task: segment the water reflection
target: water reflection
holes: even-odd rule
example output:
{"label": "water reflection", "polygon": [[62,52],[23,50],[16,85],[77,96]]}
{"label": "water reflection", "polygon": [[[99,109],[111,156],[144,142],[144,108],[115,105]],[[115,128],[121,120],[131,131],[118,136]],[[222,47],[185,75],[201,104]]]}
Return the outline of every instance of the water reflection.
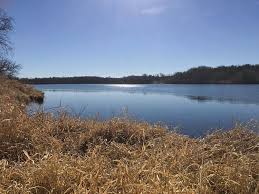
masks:
{"label": "water reflection", "polygon": [[100,119],[106,119],[120,115],[126,108],[128,111],[128,115],[138,120],[142,120],[154,123],[161,122],[172,127],[179,127],[183,133],[193,136],[201,136],[209,130],[217,128],[231,128],[237,122],[246,122],[251,119],[259,119],[259,85],[248,86],[242,85],[136,85],[57,85],[38,85],[37,88],[45,92],[45,101],[43,105],[46,111],[52,111],[54,107],[65,106],[70,113],[79,113],[84,117],[91,117],[99,115]]}
{"label": "water reflection", "polygon": [[156,94],[162,95],[164,94],[168,95],[168,94],[185,97],[189,99],[201,102],[211,101],[212,100],[214,101],[247,104],[259,104],[259,85],[203,85],[175,85],[171,84],[165,85],[141,85],[119,84],[110,85],[94,84],[90,85],[84,84],[62,84],[58,85],[52,84],[54,85],[36,85],[37,88],[44,91],[51,91],[53,92],[58,91],[69,92],[67,91],[74,92],[125,92],[133,94],[136,93],[140,93],[145,95]]}

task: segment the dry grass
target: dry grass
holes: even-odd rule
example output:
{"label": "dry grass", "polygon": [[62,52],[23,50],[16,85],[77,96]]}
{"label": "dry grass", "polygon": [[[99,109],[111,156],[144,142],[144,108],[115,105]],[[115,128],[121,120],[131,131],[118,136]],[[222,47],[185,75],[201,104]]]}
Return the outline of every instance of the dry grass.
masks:
{"label": "dry grass", "polygon": [[20,105],[23,104],[33,101],[39,102],[39,103],[43,102],[43,93],[35,90],[33,87],[26,85],[14,80],[10,80],[0,75],[0,90],[1,100],[6,100],[6,102],[10,103],[14,103],[18,102]]}
{"label": "dry grass", "polygon": [[142,194],[183,193],[229,193],[254,194],[259,193],[259,135],[243,126],[238,127],[228,132],[218,132],[207,136],[202,139],[194,139],[175,133],[167,131],[164,127],[117,118],[107,121],[83,120],[69,117],[65,113],[56,118],[49,114],[39,113],[32,116],[28,116],[21,105],[34,97],[27,97],[40,94],[31,89],[22,90],[24,86],[12,81],[5,81],[0,84],[0,193],[61,193],[87,193],[91,194],[126,193]]}

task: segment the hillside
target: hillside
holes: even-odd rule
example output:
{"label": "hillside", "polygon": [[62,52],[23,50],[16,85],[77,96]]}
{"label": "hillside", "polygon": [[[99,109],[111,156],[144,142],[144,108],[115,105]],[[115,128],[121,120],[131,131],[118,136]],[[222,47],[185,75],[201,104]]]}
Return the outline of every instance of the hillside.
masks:
{"label": "hillside", "polygon": [[57,77],[47,78],[21,79],[22,82],[29,84],[259,84],[259,65],[243,65],[241,66],[223,66],[214,68],[205,66],[194,68],[184,72],[180,72],[173,75],[162,75],[164,74],[154,75],[130,76],[120,78],[102,77],[89,76],[73,77]]}
{"label": "hillside", "polygon": [[214,68],[208,67],[203,67],[193,68],[185,72],[181,73],[177,73],[173,76],[165,79],[165,83],[187,83],[204,84],[209,83],[207,84],[215,83],[219,84],[223,83],[232,84],[254,84],[259,83],[259,65],[244,65],[242,66],[231,66],[227,67],[223,66]]}
{"label": "hillside", "polygon": [[107,121],[85,120],[70,117],[67,113],[62,113],[58,116],[54,117],[50,114],[39,112],[29,116],[21,105],[43,95],[32,88],[1,77],[0,92],[0,193],[35,193],[39,194],[50,193],[56,194],[67,193],[75,194],[87,193],[91,194],[100,193],[106,194],[127,193],[141,193],[145,194],[156,193],[179,193],[246,194],[259,193],[259,157],[258,153],[259,135],[250,130],[258,126],[238,126],[228,132],[219,131],[200,139],[193,139],[183,135],[168,131],[166,127],[136,121],[125,118],[115,118]]}

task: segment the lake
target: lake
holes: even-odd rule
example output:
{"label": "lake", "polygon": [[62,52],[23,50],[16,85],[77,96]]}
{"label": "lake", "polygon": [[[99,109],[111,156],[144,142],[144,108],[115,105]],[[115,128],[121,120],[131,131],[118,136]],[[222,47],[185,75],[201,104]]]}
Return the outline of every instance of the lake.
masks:
{"label": "lake", "polygon": [[[54,84],[50,85],[35,85],[35,87],[45,93],[45,99],[42,108],[47,112],[56,112],[60,106],[73,115],[88,118],[108,119],[115,116],[127,116],[137,120],[165,124],[171,128],[175,128],[184,134],[196,137],[201,136],[215,129],[228,129],[232,127],[237,123],[246,123],[252,120],[259,120],[259,85],[164,85],[160,84],[156,85],[100,85],[74,84],[63,84],[57,85]],[[35,104],[30,108],[35,109]]]}

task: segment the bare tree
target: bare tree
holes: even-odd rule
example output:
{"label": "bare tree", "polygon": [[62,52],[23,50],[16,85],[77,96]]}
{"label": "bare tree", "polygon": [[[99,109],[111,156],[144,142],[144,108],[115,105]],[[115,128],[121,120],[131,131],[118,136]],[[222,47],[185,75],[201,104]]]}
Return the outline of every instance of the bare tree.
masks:
{"label": "bare tree", "polygon": [[18,73],[20,71],[21,67],[20,65],[7,59],[2,58],[1,60],[0,58],[0,75],[4,75],[10,77],[15,77]]}
{"label": "bare tree", "polygon": [[9,33],[13,30],[13,21],[11,17],[7,16],[7,15],[4,10],[0,8],[0,54],[1,56],[8,53],[12,48],[11,45],[9,37]]}
{"label": "bare tree", "polygon": [[4,57],[10,53],[8,52],[12,49],[9,37],[9,33],[13,30],[13,22],[12,18],[7,15],[4,10],[0,8],[0,75],[4,75],[9,77],[11,78],[17,75],[19,71],[21,68],[21,66],[10,60]]}

